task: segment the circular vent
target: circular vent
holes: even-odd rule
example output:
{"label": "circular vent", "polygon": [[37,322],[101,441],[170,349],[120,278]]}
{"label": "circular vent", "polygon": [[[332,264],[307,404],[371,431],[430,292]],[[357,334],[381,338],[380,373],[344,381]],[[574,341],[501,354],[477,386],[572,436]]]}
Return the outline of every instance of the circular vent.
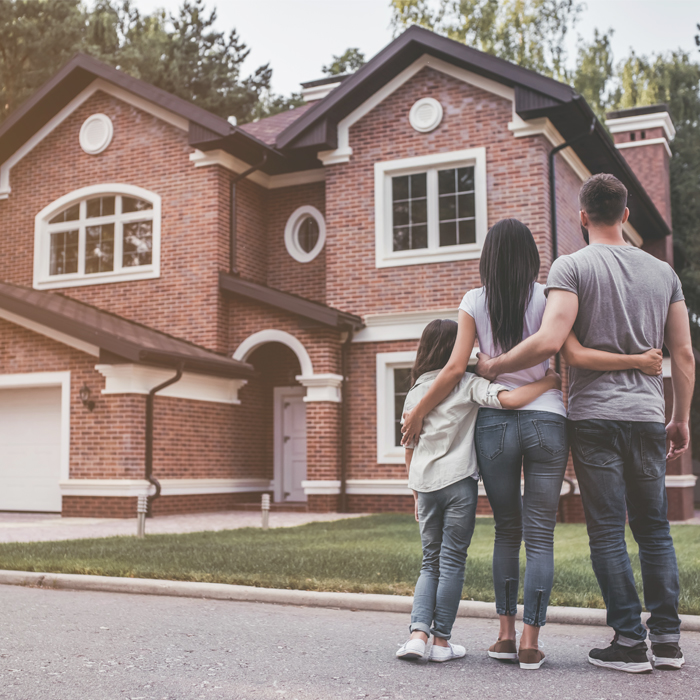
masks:
{"label": "circular vent", "polygon": [[94,114],[87,119],[83,124],[80,131],[79,141],[82,148],[86,153],[93,155],[98,154],[105,150],[109,145],[112,139],[113,133],[113,126],[109,117],[103,114]]}
{"label": "circular vent", "polygon": [[438,101],[432,98],[424,98],[417,101],[410,110],[409,119],[412,127],[417,131],[424,133],[432,131],[440,124],[443,114],[442,106]]}

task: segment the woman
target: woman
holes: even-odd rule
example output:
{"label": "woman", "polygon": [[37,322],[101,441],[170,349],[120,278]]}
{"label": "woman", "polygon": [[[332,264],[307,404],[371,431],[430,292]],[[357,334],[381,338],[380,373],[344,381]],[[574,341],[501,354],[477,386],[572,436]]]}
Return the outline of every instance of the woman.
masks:
{"label": "woman", "polygon": [[[495,519],[493,566],[496,606],[500,619],[499,639],[489,650],[489,656],[499,659],[519,660],[521,668],[536,669],[542,665],[545,656],[538,647],[539,630],[545,623],[553,576],[553,535],[560,492],[568,457],[565,410],[561,391],[552,389],[520,410],[481,408],[477,420],[475,444],[479,468]],[[514,218],[495,223],[486,237],[480,263],[480,274],[484,287],[467,292],[459,308],[458,336],[450,359],[429,390],[403,422],[404,444],[419,435],[424,416],[446,397],[464,374],[476,337],[481,351],[490,356],[499,355],[506,352],[539,329],[546,304],[545,287],[536,281],[540,266],[538,250],[530,230]],[[643,355],[627,356],[583,348],[572,332],[566,344],[566,354],[572,366],[603,371],[639,369],[649,374],[659,374],[661,370],[660,350],[651,350]],[[527,561],[524,588],[524,628],[518,652],[515,642],[515,620],[519,583],[519,552],[524,533]],[[498,377],[496,381],[510,389],[541,379],[545,375],[549,361],[535,367]],[[521,498],[521,467],[524,474],[525,489]]]}

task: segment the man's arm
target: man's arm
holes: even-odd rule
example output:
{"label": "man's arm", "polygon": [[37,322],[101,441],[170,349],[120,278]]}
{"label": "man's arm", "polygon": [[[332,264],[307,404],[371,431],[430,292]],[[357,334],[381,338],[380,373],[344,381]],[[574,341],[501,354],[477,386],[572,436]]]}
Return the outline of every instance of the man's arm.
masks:
{"label": "man's arm", "polygon": [[607,352],[585,347],[581,345],[574,331],[572,331],[561,349],[562,356],[568,365],[572,367],[597,371],[641,370],[645,375],[658,376],[662,374],[662,349],[651,349],[643,353],[629,355]]}
{"label": "man's arm", "polygon": [[548,359],[558,352],[566,340],[572,328],[578,312],[578,296],[572,292],[552,288],[549,293],[548,299],[541,326],[537,332],[503,355],[486,360],[479,358],[476,369],[477,374],[492,381],[502,374],[532,367]]}
{"label": "man's arm", "polygon": [[673,411],[671,420],[666,428],[670,446],[667,459],[674,459],[684,453],[689,448],[689,415],[695,380],[695,361],[692,346],[687,308],[684,300],[671,304],[666,324],[664,342],[671,355],[673,398]]}

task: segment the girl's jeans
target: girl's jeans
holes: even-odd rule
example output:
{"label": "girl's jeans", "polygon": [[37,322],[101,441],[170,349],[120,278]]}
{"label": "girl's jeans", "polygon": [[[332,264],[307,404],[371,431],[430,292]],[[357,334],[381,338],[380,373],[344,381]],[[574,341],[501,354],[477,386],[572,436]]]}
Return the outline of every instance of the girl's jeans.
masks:
{"label": "girl's jeans", "polygon": [[[480,471],[495,520],[495,537],[493,559],[493,573],[497,613],[501,615],[516,615],[519,581],[519,552],[524,533],[527,560],[524,589],[524,623],[536,626],[544,626],[553,578],[553,536],[560,492],[568,458],[567,425],[564,417],[554,413],[539,411],[515,411],[481,408],[478,415],[476,431],[476,446]],[[524,474],[524,496],[521,496],[521,467]]]}
{"label": "girl's jeans", "polygon": [[464,584],[464,575],[467,552],[474,530],[478,491],[478,485],[475,479],[469,477],[433,492],[418,492],[418,507],[423,555],[421,571],[415,589],[410,631],[421,631],[445,639],[450,639]]}

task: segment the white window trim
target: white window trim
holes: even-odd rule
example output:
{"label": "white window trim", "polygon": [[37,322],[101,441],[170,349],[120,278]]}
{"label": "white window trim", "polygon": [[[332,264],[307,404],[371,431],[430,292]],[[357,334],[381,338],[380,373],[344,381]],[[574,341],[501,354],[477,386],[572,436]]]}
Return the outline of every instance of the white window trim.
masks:
{"label": "white window trim", "polygon": [[377,464],[403,464],[405,460],[405,449],[394,445],[393,405],[394,401],[394,369],[410,367],[415,363],[416,351],[405,351],[403,352],[377,353],[376,358],[377,431]]}
{"label": "white window trim", "polygon": [[[305,205],[296,209],[289,218],[285,227],[285,244],[288,252],[292,258],[301,263],[307,263],[312,261],[319,255],[325,244],[326,234],[325,220],[320,211],[314,207],[309,205]],[[308,217],[313,218],[317,223],[319,230],[319,237],[313,249],[308,252],[304,251],[299,245],[298,240],[298,235],[300,224]]]}
{"label": "white window trim", "polygon": [[[479,259],[488,228],[486,166],[486,151],[484,146],[445,153],[440,153],[398,160],[375,163],[375,227],[376,267],[380,268],[475,259]],[[439,233],[437,177],[428,177],[427,187],[428,203],[428,248],[405,251],[393,251],[392,220],[392,177],[456,167],[474,166],[476,243],[471,244],[439,247]]]}
{"label": "white window trim", "polygon": [[70,459],[70,436],[71,392],[71,371],[61,371],[59,372],[43,372],[0,375],[0,389],[52,387],[59,386],[61,390],[61,414],[60,437],[60,480],[69,479]]}
{"label": "white window trim", "polygon": [[[117,183],[107,183],[80,188],[59,198],[40,211],[35,218],[34,265],[33,288],[43,290],[158,278],[160,274],[161,214],[161,199],[159,195],[137,186]],[[140,198],[152,202],[153,208],[147,212],[152,221],[152,264],[122,269],[112,272],[104,272],[87,275],[79,273],[57,276],[48,275],[50,254],[49,220],[61,210],[86,198],[106,195],[121,195]],[[115,226],[115,256],[117,255],[118,233]]]}

